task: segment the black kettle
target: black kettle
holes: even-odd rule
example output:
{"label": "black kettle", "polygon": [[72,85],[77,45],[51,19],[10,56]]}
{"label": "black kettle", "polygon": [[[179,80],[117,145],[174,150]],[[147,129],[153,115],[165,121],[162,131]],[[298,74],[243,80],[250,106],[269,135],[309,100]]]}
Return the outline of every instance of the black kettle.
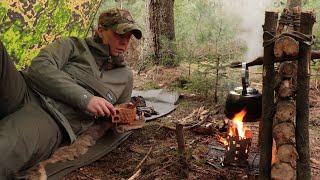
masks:
{"label": "black kettle", "polygon": [[261,119],[262,105],[262,94],[260,94],[258,90],[251,87],[249,87],[249,70],[247,65],[244,61],[242,64],[242,68],[241,72],[242,76],[242,87],[237,87],[233,90],[229,92],[226,99],[224,112],[227,118],[232,119],[234,118],[235,114],[239,113],[241,110],[246,109],[246,114],[244,117],[243,122],[256,122],[260,120]]}

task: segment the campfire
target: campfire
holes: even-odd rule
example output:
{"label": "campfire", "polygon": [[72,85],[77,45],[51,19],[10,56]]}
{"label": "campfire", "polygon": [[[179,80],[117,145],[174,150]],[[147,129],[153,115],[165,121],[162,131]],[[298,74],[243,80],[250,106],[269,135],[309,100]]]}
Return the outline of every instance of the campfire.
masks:
{"label": "campfire", "polygon": [[246,109],[242,109],[239,113],[235,114],[234,118],[229,122],[228,135],[226,139],[220,137],[219,141],[223,143],[225,146],[225,150],[224,159],[223,163],[227,165],[246,166],[248,165],[248,162],[249,152],[252,140],[252,131],[248,129],[244,126],[243,119],[246,113]]}

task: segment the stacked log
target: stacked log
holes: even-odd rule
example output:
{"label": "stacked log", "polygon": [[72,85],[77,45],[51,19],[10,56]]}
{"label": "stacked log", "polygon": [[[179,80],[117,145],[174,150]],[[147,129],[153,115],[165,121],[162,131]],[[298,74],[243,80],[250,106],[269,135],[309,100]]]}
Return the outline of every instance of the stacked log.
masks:
{"label": "stacked log", "polygon": [[284,99],[279,98],[276,107],[276,112],[273,121],[273,137],[275,141],[276,148],[276,152],[275,157],[276,155],[277,161],[272,165],[271,174],[272,179],[284,179],[289,180],[294,179],[295,173],[294,162],[297,160],[298,156],[295,145],[295,122],[294,124],[295,116],[295,111],[296,107],[294,101],[290,100]]}
{"label": "stacked log", "polygon": [[[309,97],[310,75],[310,59],[320,59],[320,51],[312,51],[311,46],[313,42],[312,28],[316,20],[314,11],[301,12],[301,9],[297,6],[290,6],[292,11],[285,10],[279,21],[278,27],[274,20],[276,13],[270,12],[266,12],[263,37],[264,43],[264,57],[259,57],[246,65],[251,66],[263,64],[263,84],[262,107],[262,128],[260,130],[262,133],[261,139],[262,139],[260,159],[259,176],[261,180],[275,179],[279,180],[284,179],[301,179],[311,179],[310,153],[309,142]],[[275,72],[273,63],[285,61],[295,61],[294,63],[288,62],[281,64],[278,72]],[[232,68],[241,67],[240,63],[236,62],[231,64]],[[274,89],[276,92],[276,109],[274,106]],[[272,147],[272,138],[274,138],[275,145]],[[295,31],[291,33],[283,33],[284,29],[288,32]],[[276,156],[271,157],[271,153]],[[296,174],[293,172],[296,168]],[[274,35],[276,28],[276,36]],[[272,168],[269,167],[272,163]]]}
{"label": "stacked log", "polygon": [[[279,180],[291,180],[295,178],[295,163],[298,157],[298,154],[295,145],[295,127],[296,107],[295,98],[296,94],[297,74],[297,67],[296,63],[287,61],[280,64],[275,79],[276,110],[273,120],[273,137],[275,141],[276,151],[275,155],[277,160],[272,166],[271,171],[271,178]],[[299,42],[293,38],[288,36],[283,36],[275,41],[274,51],[274,55],[277,59],[285,56],[294,57],[298,56],[299,52]],[[279,26],[278,33],[282,33],[283,26]]]}
{"label": "stacked log", "polygon": [[[275,155],[277,160],[272,166],[271,171],[271,177],[274,179],[278,179],[289,180],[294,179],[295,175],[295,169],[294,165],[296,160],[297,160],[298,156],[295,145],[295,124],[294,122],[296,113],[296,109],[295,102],[292,100],[278,97],[276,108],[276,112],[273,121],[273,137],[275,141],[276,151]],[[287,82],[287,79],[283,80]]]}
{"label": "stacked log", "polygon": [[285,63],[280,66],[286,66],[283,68],[280,67],[277,76],[280,76],[280,81],[279,85],[275,88],[276,94],[276,111],[273,120],[273,137],[275,141],[276,149],[276,155],[277,161],[272,165],[271,172],[271,177],[274,179],[292,180],[295,176],[295,171],[294,162],[297,160],[298,156],[295,145],[295,123],[296,107],[294,99],[296,90],[295,79],[296,71],[297,73],[295,64],[291,63]]}

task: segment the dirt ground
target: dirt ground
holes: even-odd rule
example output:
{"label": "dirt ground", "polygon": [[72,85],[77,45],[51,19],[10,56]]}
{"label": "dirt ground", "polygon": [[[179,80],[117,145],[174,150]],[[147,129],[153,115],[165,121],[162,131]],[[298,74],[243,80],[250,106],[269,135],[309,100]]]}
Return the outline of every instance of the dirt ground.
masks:
{"label": "dirt ground", "polygon": [[[242,168],[234,167],[230,166],[226,167],[221,167],[221,159],[217,157],[224,153],[218,148],[209,151],[210,147],[218,147],[223,145],[217,141],[215,134],[223,134],[224,130],[223,123],[226,119],[223,113],[223,106],[213,104],[212,100],[202,96],[194,94],[186,93],[177,102],[177,109],[168,115],[153,121],[147,122],[142,129],[135,130],[133,134],[114,150],[110,153],[98,160],[88,165],[78,169],[67,175],[61,180],[74,180],[89,179],[94,180],[127,179],[137,172],[137,169],[141,169],[141,175],[138,179],[228,179],[257,179],[258,175],[258,149],[257,144],[258,124],[256,123],[246,125],[253,130],[253,140],[250,152],[249,166]],[[310,144],[312,175],[312,179],[320,179],[320,138],[320,92],[313,83],[311,87],[310,96]],[[179,156],[176,136],[175,132],[166,127],[175,127],[175,123],[180,120],[184,119],[195,110],[202,108],[208,111],[204,125],[211,123],[211,129],[206,131],[196,130],[192,129],[183,131],[186,144],[185,149],[185,156]],[[184,73],[183,69],[166,70],[158,67],[139,75],[135,74],[135,88],[143,86],[148,81],[154,81],[161,87],[167,87],[167,85],[177,80],[180,75]],[[137,168],[144,158],[146,159],[142,165]],[[176,72],[171,76],[167,76],[171,72]],[[214,161],[207,161],[210,157]]]}

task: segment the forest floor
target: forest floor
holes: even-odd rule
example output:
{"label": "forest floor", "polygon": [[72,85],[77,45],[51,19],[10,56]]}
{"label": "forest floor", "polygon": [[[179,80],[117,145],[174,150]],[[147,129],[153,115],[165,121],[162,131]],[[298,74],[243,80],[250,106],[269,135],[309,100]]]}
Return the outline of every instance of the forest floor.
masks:
{"label": "forest floor", "polygon": [[[221,166],[221,158],[224,152],[218,147],[223,147],[223,144],[217,141],[216,135],[224,132],[224,125],[226,118],[223,112],[223,105],[219,104],[214,104],[212,99],[193,93],[184,93],[176,103],[177,107],[175,111],[161,118],[147,122],[143,128],[136,130],[120,145],[110,153],[98,160],[88,165],[74,171],[61,179],[64,180],[73,180],[90,179],[95,180],[128,179],[137,172],[137,166],[145,157],[146,159],[138,169],[141,169],[140,177],[135,179],[231,179],[257,179],[258,175],[258,166],[257,166],[259,155],[257,143],[258,131],[258,123],[245,123],[253,131],[253,141],[250,151],[249,166],[245,167]],[[320,91],[315,87],[315,83],[312,82],[310,92],[310,144],[312,175],[312,179],[320,179],[320,137]],[[135,88],[140,88],[150,81],[157,83],[160,87],[165,88],[179,79],[182,74],[185,74],[185,70],[180,68],[172,69],[154,68],[146,72],[139,75],[135,74]],[[207,109],[205,121],[201,123],[207,127],[214,127],[206,131],[192,128],[183,131],[186,144],[185,149],[185,156],[179,156],[177,143],[176,132],[167,127],[174,127],[177,121],[185,119],[196,110],[203,113]]]}

